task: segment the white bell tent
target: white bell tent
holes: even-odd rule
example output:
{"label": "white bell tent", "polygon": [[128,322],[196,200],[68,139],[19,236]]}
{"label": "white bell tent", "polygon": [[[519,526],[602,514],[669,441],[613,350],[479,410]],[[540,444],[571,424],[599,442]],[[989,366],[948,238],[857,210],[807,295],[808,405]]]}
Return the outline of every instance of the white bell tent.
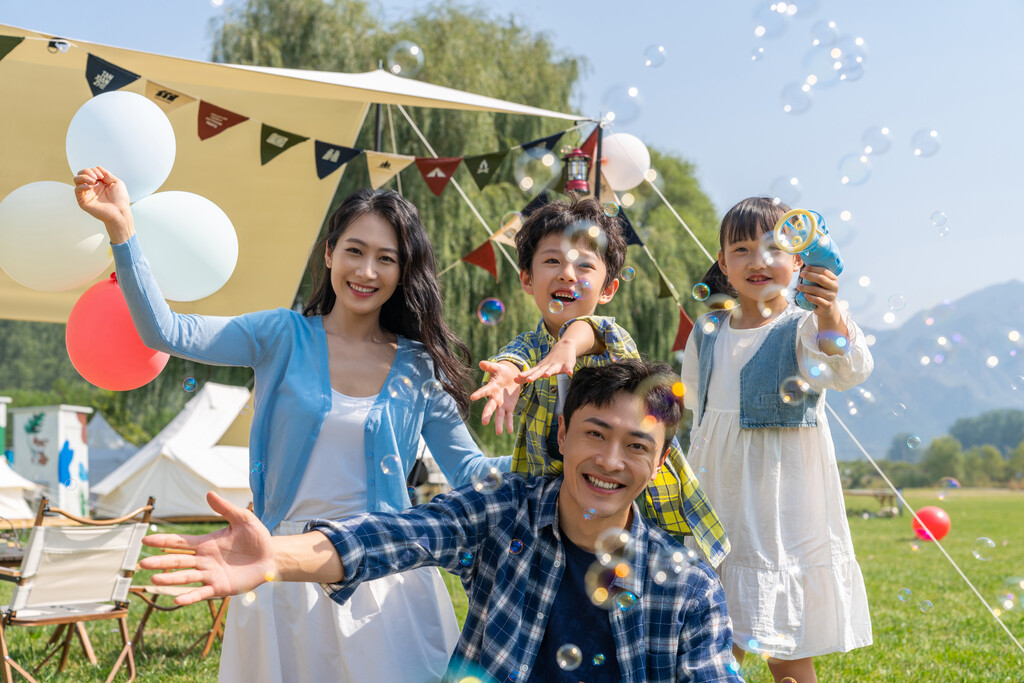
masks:
{"label": "white bell tent", "polygon": [[94,417],[89,421],[87,429],[87,438],[89,458],[89,480],[98,482],[102,480],[136,453],[140,449],[128,441],[111,426],[100,413],[96,413]]}
{"label": "white bell tent", "polygon": [[20,520],[31,519],[35,518],[35,513],[26,501],[26,495],[30,496],[36,493],[41,487],[12,470],[5,459],[0,458],[0,516],[9,520]]}
{"label": "white bell tent", "polygon": [[252,411],[245,409],[252,393],[246,388],[207,382],[166,427],[132,457],[92,487],[98,517],[120,516],[146,503],[148,496],[156,497],[154,517],[160,519],[190,519],[215,517],[204,498],[210,489],[242,508],[250,503],[248,437]]}

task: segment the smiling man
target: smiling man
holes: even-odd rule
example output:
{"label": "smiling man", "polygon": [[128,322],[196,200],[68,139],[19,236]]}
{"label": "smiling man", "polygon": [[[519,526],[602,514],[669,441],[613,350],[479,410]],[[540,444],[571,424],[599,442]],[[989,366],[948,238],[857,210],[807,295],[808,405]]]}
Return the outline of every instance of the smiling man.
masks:
{"label": "smiling man", "polygon": [[345,602],[360,582],[422,566],[440,566],[461,576],[469,599],[468,615],[447,678],[459,682],[469,674],[481,680],[524,681],[741,681],[731,650],[732,640],[723,591],[714,573],[668,534],[645,521],[634,501],[659,471],[682,410],[671,388],[677,377],[667,365],[628,359],[622,363],[577,371],[568,391],[557,434],[565,463],[563,475],[528,480],[511,474],[494,492],[462,488],[399,514],[365,514],[339,521],[313,520],[306,535],[270,537],[250,513],[209,493],[210,505],[229,520],[230,528],[205,536],[156,535],[145,538],[146,545],[195,552],[146,558],[141,565],[148,569],[185,569],[153,576],[155,584],[204,583],[175,601],[182,605],[215,596],[243,593],[268,580],[321,582],[334,600]]}

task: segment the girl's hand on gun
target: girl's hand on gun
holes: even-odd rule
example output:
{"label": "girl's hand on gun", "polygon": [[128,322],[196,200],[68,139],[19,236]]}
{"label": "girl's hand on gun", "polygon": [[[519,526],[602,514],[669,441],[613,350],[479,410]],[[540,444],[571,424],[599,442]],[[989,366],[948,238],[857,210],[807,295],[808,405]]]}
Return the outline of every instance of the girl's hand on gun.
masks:
{"label": "girl's hand on gun", "polygon": [[831,271],[823,267],[805,265],[800,272],[800,277],[807,280],[807,283],[799,284],[797,289],[805,294],[808,301],[816,306],[813,312],[820,319],[831,319],[837,321],[841,319],[841,313],[838,306],[838,277]]}
{"label": "girl's hand on gun", "polygon": [[479,367],[491,375],[488,383],[470,395],[470,399],[474,401],[484,398],[488,399],[481,416],[481,423],[488,425],[493,414],[496,418],[495,433],[501,435],[506,427],[509,434],[514,433],[514,415],[521,388],[516,382],[520,372],[516,366],[506,361],[495,363],[480,360]]}
{"label": "girl's hand on gun", "polygon": [[560,374],[572,375],[577,357],[576,351],[573,344],[560,341],[554,345],[548,355],[533,368],[522,372],[514,379],[517,384],[523,384]]}

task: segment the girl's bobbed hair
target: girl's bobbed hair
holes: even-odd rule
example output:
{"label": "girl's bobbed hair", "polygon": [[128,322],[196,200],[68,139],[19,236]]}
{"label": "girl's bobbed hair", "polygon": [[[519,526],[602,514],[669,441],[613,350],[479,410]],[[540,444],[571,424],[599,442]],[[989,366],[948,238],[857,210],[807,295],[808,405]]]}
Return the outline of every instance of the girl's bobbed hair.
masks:
{"label": "girl's bobbed hair", "polygon": [[739,202],[726,213],[722,220],[720,232],[720,248],[724,251],[727,244],[743,240],[758,239],[766,233],[772,232],[776,223],[781,216],[790,210],[790,206],[767,197],[750,197]]}
{"label": "girl's bobbed hair", "polygon": [[468,347],[455,336],[444,321],[443,306],[432,247],[415,206],[393,190],[362,189],[348,196],[329,218],[327,233],[314,247],[312,262],[313,292],[302,310],[305,316],[325,315],[331,312],[336,302],[336,296],[322,256],[327,248],[333,251],[341,236],[355,219],[367,214],[373,214],[385,220],[395,228],[398,239],[400,281],[395,293],[382,305],[379,321],[382,329],[423,343],[434,362],[434,375],[455,400],[463,417],[467,417],[470,403],[468,391],[470,355]]}

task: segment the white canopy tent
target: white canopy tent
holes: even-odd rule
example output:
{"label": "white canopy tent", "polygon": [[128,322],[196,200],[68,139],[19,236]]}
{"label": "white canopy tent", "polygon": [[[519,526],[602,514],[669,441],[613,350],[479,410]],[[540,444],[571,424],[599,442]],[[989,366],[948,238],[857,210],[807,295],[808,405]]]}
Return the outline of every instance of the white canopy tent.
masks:
{"label": "white canopy tent", "polygon": [[114,470],[133,456],[140,449],[126,440],[109,424],[101,414],[97,412],[89,422],[87,428],[87,437],[89,460],[89,481],[101,481]]}
{"label": "white canopy tent", "polygon": [[245,409],[252,393],[246,388],[211,383],[205,384],[166,427],[132,457],[91,489],[96,496],[97,517],[119,516],[144,504],[149,495],[156,498],[155,517],[160,519],[205,518],[214,516],[204,497],[210,489],[242,508],[250,503],[248,436],[252,412]]}
{"label": "white canopy tent", "polygon": [[30,496],[38,491],[41,487],[12,470],[5,459],[0,458],[0,516],[9,520],[20,520],[31,519],[35,518],[35,512],[27,503],[26,496]]}
{"label": "white canopy tent", "polygon": [[[344,169],[321,179],[317,175],[313,156],[314,140],[352,147],[371,103],[509,113],[572,120],[578,117],[401,78],[383,71],[351,74],[235,66],[187,60],[73,40],[66,52],[49,46],[50,35],[0,24],[0,35],[26,38],[0,61],[0,90],[3,94],[0,131],[0,200],[21,185],[46,180],[71,183],[72,173],[64,152],[68,126],[77,109],[92,96],[84,71],[89,53],[141,76],[123,90],[145,95],[147,82],[178,91],[197,99],[168,113],[176,138],[176,158],[170,175],[159,191],[177,190],[197,193],[217,204],[231,219],[239,238],[238,262],[230,279],[218,292],[198,301],[174,305],[179,312],[227,315],[290,305],[298,287],[307,258]],[[0,271],[0,318],[65,323],[72,306],[88,285],[60,293],[27,289]],[[203,142],[197,135],[197,113],[200,99],[249,119]],[[310,138],[262,166],[260,162],[259,144],[262,123]]]}

